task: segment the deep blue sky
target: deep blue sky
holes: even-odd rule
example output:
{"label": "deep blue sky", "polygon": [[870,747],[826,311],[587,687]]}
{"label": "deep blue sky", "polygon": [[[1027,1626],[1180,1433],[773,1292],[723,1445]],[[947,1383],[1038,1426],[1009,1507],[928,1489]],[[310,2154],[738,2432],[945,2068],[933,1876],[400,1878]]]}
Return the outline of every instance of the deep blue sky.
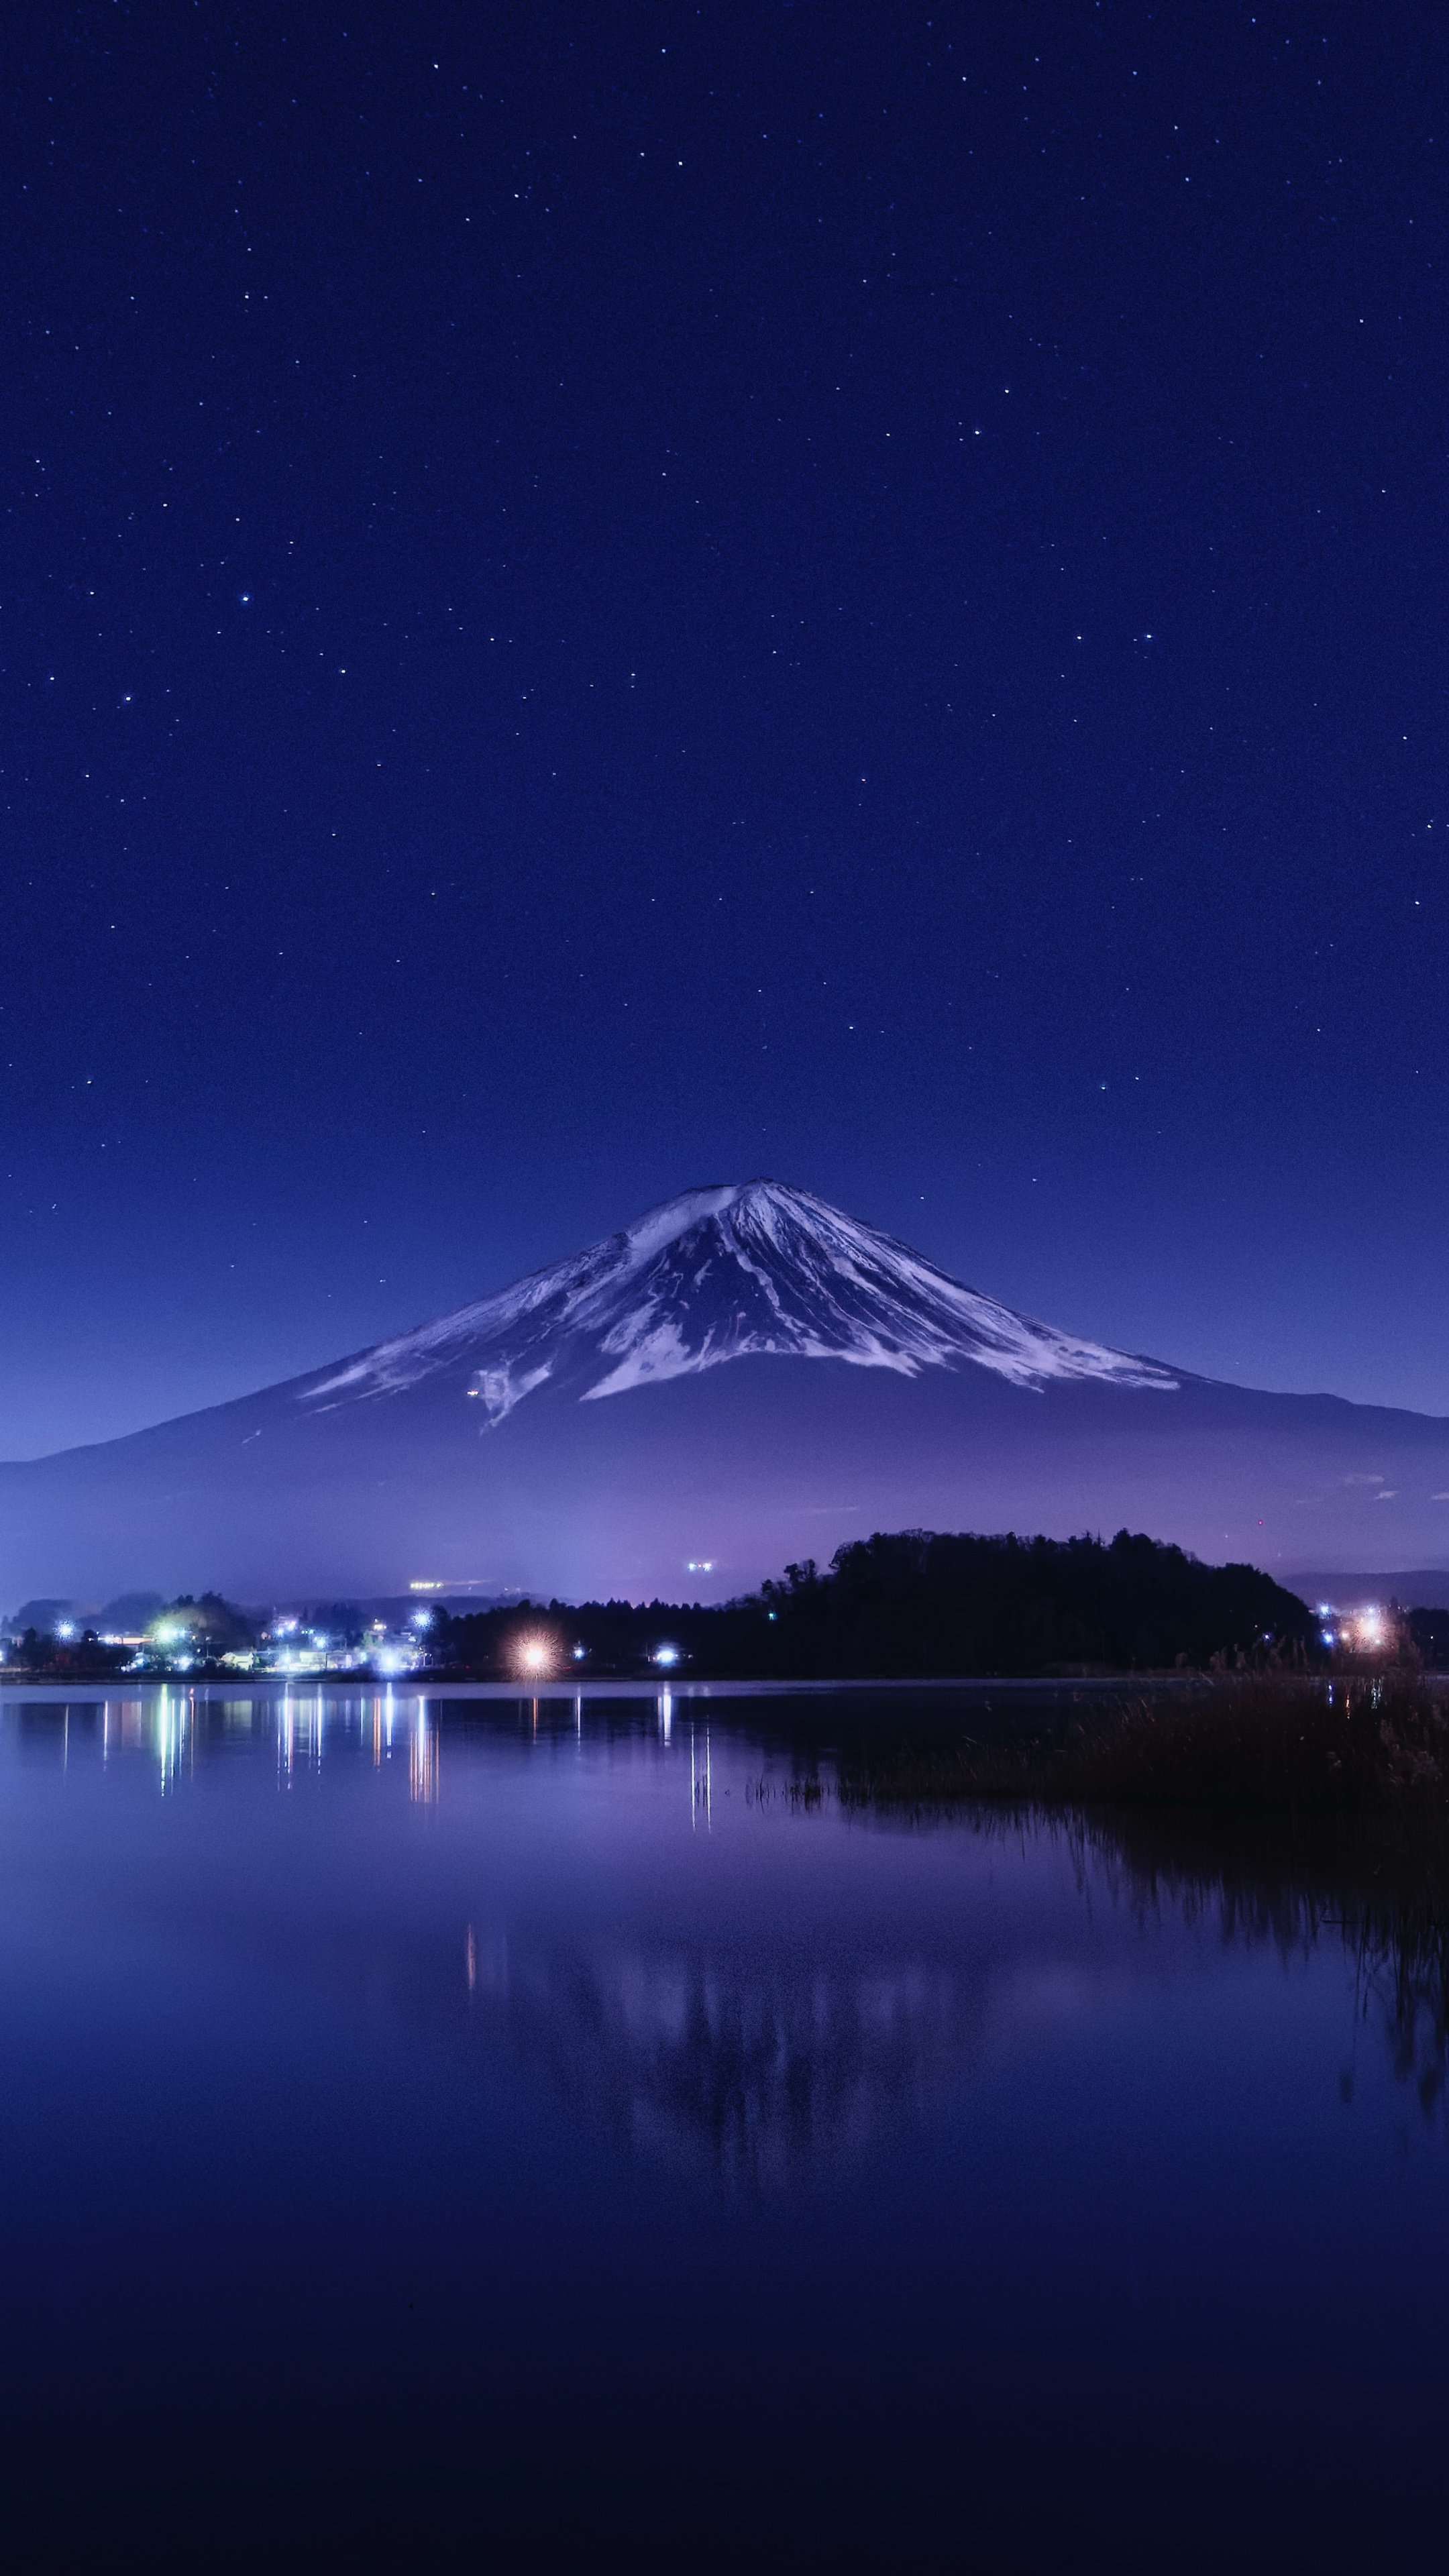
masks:
{"label": "deep blue sky", "polygon": [[301,1369],[500,1283],[690,1184],[771,1171],[904,1235],[975,1283],[1068,1326],[1221,1374],[1449,1409],[1445,1203],[1446,141],[1449,20],[1434,6],[861,5],[128,7],[87,0],[16,17],[4,85],[0,1148],[0,1455],[101,1435]]}

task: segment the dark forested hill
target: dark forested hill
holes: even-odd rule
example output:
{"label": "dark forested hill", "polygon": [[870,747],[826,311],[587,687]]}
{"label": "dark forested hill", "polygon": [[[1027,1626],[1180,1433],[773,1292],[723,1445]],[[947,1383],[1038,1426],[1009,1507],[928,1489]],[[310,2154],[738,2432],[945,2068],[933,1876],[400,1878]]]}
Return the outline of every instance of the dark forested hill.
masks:
{"label": "dark forested hill", "polygon": [[1308,1607],[1250,1565],[1204,1565],[1179,1548],[1122,1531],[1111,1542],[923,1533],[881,1534],[839,1550],[828,1576],[792,1567],[783,1586],[769,1588],[777,1622],[797,1650],[843,1671],[1031,1673],[1059,1663],[1098,1663],[1118,1667],[1207,1664],[1214,1655],[1288,1649],[1313,1637],[1315,1624]]}
{"label": "dark forested hill", "polygon": [[1157,1668],[1297,1654],[1315,1637],[1315,1620],[1305,1604],[1250,1565],[1208,1566],[1175,1547],[1123,1531],[1113,1539],[883,1533],[838,1551],[828,1572],[800,1564],[747,1600],[717,1608],[662,1603],[519,1606],[439,1622],[438,1657],[479,1673],[630,1671],[673,1649],[683,1667],[721,1677],[864,1677],[1042,1673],[1057,1667]]}

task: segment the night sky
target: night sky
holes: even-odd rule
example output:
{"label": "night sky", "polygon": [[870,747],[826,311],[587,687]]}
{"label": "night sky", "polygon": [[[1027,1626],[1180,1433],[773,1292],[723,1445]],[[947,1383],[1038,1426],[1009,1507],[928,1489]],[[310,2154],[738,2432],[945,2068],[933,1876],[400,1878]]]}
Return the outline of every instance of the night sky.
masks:
{"label": "night sky", "polygon": [[0,563],[0,1455],[104,1436],[314,1365],[505,1282],[693,1184],[774,1173],[905,1237],[973,1283],[1067,1327],[1220,1375],[1446,1410],[1445,598],[1448,16],[1435,6],[848,5],[131,7],[82,3],[16,13],[3,89],[4,519]]}

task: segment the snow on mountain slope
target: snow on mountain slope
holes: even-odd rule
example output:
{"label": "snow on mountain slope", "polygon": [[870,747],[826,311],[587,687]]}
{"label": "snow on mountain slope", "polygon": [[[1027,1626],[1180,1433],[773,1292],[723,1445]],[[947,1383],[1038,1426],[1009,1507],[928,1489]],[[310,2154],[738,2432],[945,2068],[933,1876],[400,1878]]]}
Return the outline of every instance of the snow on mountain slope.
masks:
{"label": "snow on mountain slope", "polygon": [[545,1382],[577,1389],[580,1400],[599,1399],[755,1354],[832,1359],[913,1376],[926,1367],[980,1366],[1023,1388],[1040,1390],[1051,1380],[1093,1379],[1126,1388],[1172,1390],[1180,1381],[1154,1362],[1110,1350],[1022,1316],[962,1285],[912,1251],[802,1191],[762,1180],[689,1192],[658,1207],[618,1234],[497,1294],[375,1347],[300,1389],[299,1401],[316,1410],[401,1392],[442,1371],[466,1372],[486,1423],[497,1423]]}

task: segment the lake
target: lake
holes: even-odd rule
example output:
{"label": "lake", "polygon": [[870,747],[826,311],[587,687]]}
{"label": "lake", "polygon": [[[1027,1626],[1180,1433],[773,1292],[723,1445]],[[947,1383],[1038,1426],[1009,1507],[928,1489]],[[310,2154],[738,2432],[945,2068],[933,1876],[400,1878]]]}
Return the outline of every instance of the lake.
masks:
{"label": "lake", "polygon": [[834,1797],[836,1748],[1018,1717],[1030,1693],[666,1693],[546,1697],[306,1688],[0,1695],[0,2349],[9,2545],[31,2564],[761,2567],[1007,2569],[1419,2565],[1441,2548],[1449,2176],[1436,1996],[1316,1901],[1293,1855],[1153,1840],[1152,1828],[881,1814]]}

